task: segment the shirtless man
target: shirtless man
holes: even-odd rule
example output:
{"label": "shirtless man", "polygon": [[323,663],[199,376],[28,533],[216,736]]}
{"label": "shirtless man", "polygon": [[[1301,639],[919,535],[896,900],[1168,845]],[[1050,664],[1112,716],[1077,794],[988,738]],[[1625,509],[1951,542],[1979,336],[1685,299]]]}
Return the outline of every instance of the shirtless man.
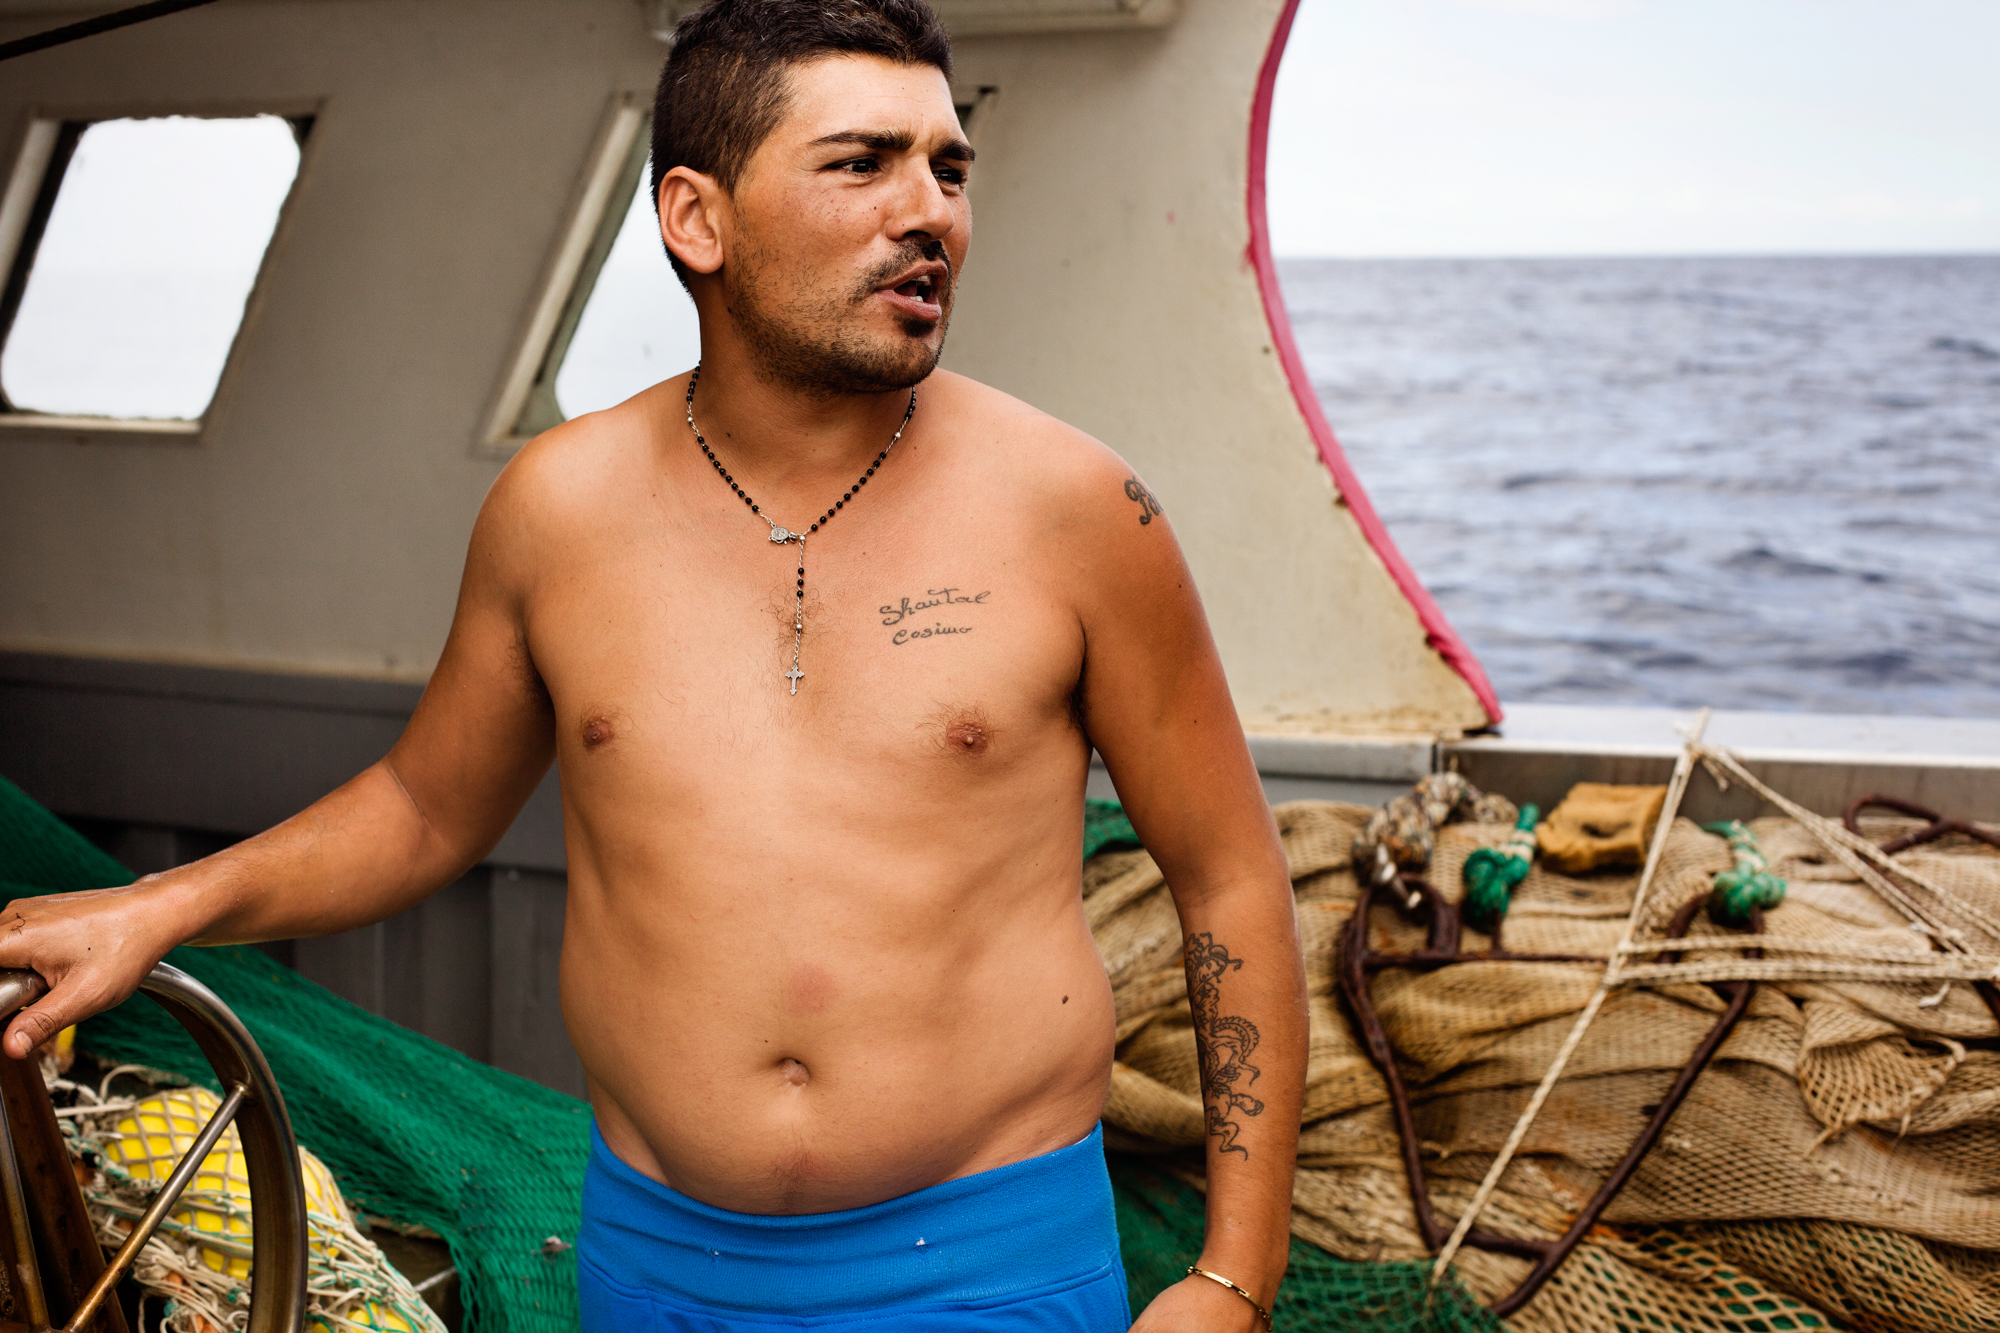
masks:
{"label": "shirtless man", "polygon": [[701,315],[701,368],[541,436],[504,469],[475,524],[453,628],[418,710],[390,755],[293,819],[221,854],[125,888],[12,903],[0,966],[35,967],[54,989],[5,1030],[9,1057],[128,995],[169,948],[342,932],[405,910],[482,860],[555,758],[560,766],[570,875],[561,995],[600,1131],[588,1174],[579,1270],[586,1329],[918,1329],[1123,1329],[1129,1320],[1098,1130],[1114,1052],[1113,999],[1078,900],[1082,794],[1093,744],[1171,887],[1185,936],[1209,1119],[1207,1233],[1196,1273],[1161,1294],[1137,1321],[1147,1333],[1260,1329],[1284,1270],[1307,1021],[1287,868],[1188,572],[1159,504],[1110,449],[1015,399],[935,367],[969,245],[971,160],[948,93],[949,43],[922,0],[721,0],[684,22],[661,82],[653,160],[663,239]]}

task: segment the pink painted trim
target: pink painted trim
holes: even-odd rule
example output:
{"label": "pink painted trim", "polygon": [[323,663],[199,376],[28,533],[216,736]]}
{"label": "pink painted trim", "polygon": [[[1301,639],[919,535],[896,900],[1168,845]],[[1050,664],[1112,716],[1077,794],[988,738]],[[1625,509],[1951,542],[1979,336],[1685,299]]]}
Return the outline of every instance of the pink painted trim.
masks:
{"label": "pink painted trim", "polygon": [[1256,273],[1275,349],[1297,404],[1341,495],[1363,534],[1419,617],[1429,645],[1468,683],[1493,724],[1501,721],[1502,709],[1484,671],[1400,553],[1372,505],[1337,440],[1312,387],[1295,342],[1271,250],[1266,205],[1267,144],[1275,81],[1300,0],[1286,0],[1259,74],[1250,123],[1248,205],[1250,241],[1246,257]]}

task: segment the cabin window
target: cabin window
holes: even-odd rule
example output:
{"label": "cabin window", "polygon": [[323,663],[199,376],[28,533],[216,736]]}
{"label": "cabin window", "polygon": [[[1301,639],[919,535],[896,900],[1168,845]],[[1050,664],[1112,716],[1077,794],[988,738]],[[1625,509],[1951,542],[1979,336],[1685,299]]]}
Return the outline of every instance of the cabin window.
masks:
{"label": "cabin window", "polygon": [[699,354],[694,309],[673,274],[656,231],[645,181],[650,135],[648,105],[639,94],[620,94],[611,100],[479,441],[482,451],[503,456],[572,416],[609,407],[656,382],[693,366]]}
{"label": "cabin window", "polygon": [[227,117],[33,121],[0,208],[0,260],[7,275],[0,315],[0,417],[9,424],[43,424],[78,419],[194,428],[214,397],[281,212],[296,178],[309,118]]}
{"label": "cabin window", "polygon": [[646,174],[643,168],[625,207],[615,213],[618,224],[601,265],[581,303],[577,323],[554,379],[554,404],[563,419],[614,406],[655,383],[694,367],[700,356],[698,319],[692,301],[674,274],[659,233]]}

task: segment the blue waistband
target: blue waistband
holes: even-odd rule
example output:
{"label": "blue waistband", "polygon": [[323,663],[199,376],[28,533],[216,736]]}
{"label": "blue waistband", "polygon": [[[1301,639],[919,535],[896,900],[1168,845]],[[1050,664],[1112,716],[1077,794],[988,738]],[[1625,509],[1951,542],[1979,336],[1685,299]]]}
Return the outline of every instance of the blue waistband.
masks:
{"label": "blue waistband", "polygon": [[579,1258],[622,1285],[707,1307],[812,1314],[875,1310],[891,1305],[989,1300],[1080,1281],[1120,1262],[1114,1210],[1099,1128],[1074,1146],[857,1209],[822,1214],[763,1215],[732,1212],[703,1204],[635,1171],[609,1150],[593,1125],[592,1152],[584,1182]]}

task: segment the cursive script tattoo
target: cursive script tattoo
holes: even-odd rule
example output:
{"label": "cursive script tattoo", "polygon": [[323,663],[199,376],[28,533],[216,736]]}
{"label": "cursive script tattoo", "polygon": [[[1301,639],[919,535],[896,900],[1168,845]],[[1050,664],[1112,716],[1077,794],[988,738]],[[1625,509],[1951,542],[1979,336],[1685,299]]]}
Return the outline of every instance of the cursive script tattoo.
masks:
{"label": "cursive script tattoo", "polygon": [[969,634],[973,631],[973,626],[950,626],[939,623],[932,627],[913,629],[898,629],[891,639],[892,644],[898,646],[911,642],[940,636]]}
{"label": "cursive script tattoo", "polygon": [[961,604],[983,605],[990,594],[990,590],[973,595],[964,594],[957,588],[948,587],[927,590],[923,599],[901,598],[898,604],[891,605],[885,604],[880,609],[883,626],[894,626],[918,613],[940,606]]}
{"label": "cursive script tattoo", "polygon": [[1149,525],[1157,515],[1163,515],[1164,511],[1160,503],[1150,490],[1135,475],[1124,483],[1124,492],[1128,498],[1138,503],[1140,507],[1139,521],[1141,525]]}
{"label": "cursive script tattoo", "polygon": [[1236,1087],[1241,1079],[1246,1090],[1259,1076],[1260,1070],[1249,1062],[1260,1040],[1256,1026],[1246,1018],[1221,1013],[1220,981],[1226,973],[1242,968],[1243,960],[1233,956],[1208,933],[1190,934],[1185,944],[1185,965],[1200,1068],[1208,1134],[1220,1140],[1219,1152],[1235,1151],[1248,1158],[1248,1149],[1237,1142],[1241,1126],[1232,1116],[1238,1112],[1250,1118],[1261,1114],[1265,1104]]}

